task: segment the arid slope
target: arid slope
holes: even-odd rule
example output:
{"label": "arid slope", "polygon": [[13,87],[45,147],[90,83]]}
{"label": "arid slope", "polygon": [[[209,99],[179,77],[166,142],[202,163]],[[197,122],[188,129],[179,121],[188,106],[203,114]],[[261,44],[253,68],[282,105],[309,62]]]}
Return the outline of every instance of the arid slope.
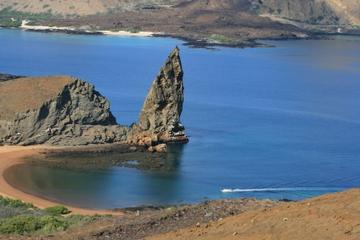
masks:
{"label": "arid slope", "polygon": [[89,15],[102,13],[106,13],[110,11],[115,9],[120,10],[133,10],[141,8],[146,8],[151,7],[155,8],[162,7],[168,7],[179,0],[78,0],[74,1],[64,0],[2,0],[0,3],[0,9],[7,8],[18,11],[32,13],[39,13],[50,12],[54,14],[69,15]]}
{"label": "arid slope", "polygon": [[301,202],[284,204],[268,209],[250,211],[209,224],[197,226],[169,233],[148,238],[150,240],[165,240],[169,239],[178,240],[196,239],[207,240],[216,240],[220,239],[227,240],[233,239],[252,240],[269,240],[271,239],[284,240],[324,239],[333,240],[337,239],[356,240],[360,239],[360,190],[353,190],[345,192],[327,195]]}
{"label": "arid slope", "polygon": [[[338,193],[326,195],[299,202],[274,202],[266,200],[241,199],[212,201],[203,203],[198,205],[163,208],[140,208],[124,210],[125,214],[122,216],[99,220],[87,225],[56,234],[50,237],[44,236],[40,239],[56,239],[62,240],[75,239],[104,240],[109,239],[137,240],[137,239],[158,240],[236,240],[324,240],[360,240],[360,189]],[[37,236],[16,236],[12,239],[39,239]],[[7,235],[0,238],[1,239],[9,239]]]}
{"label": "arid slope", "polygon": [[0,9],[8,8],[16,11],[32,13],[45,13],[49,12],[65,16],[77,15],[79,16],[109,13],[112,12],[131,11],[144,10],[154,10],[160,8],[169,8],[188,3],[196,10],[215,11],[221,11],[232,10],[236,12],[241,11],[256,15],[261,14],[268,14],[287,19],[315,24],[347,24],[360,25],[360,2],[357,0],[309,0],[305,1],[301,0],[257,0],[253,1],[247,0],[130,0],[79,0],[75,1],[61,0],[2,0],[0,4]]}
{"label": "arid slope", "polygon": [[355,25],[360,26],[360,1],[356,0],[327,0],[327,2],[332,8],[341,18],[345,19],[351,24]]}
{"label": "arid slope", "polygon": [[306,23],[310,24],[329,25],[359,25],[360,13],[360,2],[356,0],[309,0],[305,1],[301,0],[268,0],[259,5],[259,13],[263,13],[285,19]]}
{"label": "arid slope", "polygon": [[17,113],[23,112],[34,109],[39,108],[44,102],[48,101],[61,91],[64,86],[72,81],[71,77],[61,76],[56,77],[30,78],[20,78],[16,80],[10,81],[5,82],[0,85],[0,105],[2,106],[0,109],[0,119],[4,119],[8,120],[14,118]]}

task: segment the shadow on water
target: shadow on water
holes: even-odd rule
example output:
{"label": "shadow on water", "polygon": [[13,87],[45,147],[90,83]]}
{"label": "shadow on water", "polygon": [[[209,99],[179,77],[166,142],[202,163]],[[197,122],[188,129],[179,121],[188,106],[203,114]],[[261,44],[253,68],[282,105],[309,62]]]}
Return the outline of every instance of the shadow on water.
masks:
{"label": "shadow on water", "polygon": [[138,177],[141,183],[139,187],[142,191],[145,196],[151,196],[151,204],[155,205],[172,203],[176,203],[184,201],[184,190],[186,190],[186,186],[182,178],[181,170],[181,166],[184,149],[187,146],[180,144],[173,144],[169,145],[168,152],[165,157],[163,162],[163,166],[157,170],[147,171],[140,175]]}
{"label": "shadow on water", "polygon": [[134,151],[130,151],[126,149],[113,147],[109,148],[102,148],[74,150],[51,151],[42,153],[40,156],[30,157],[27,160],[28,164],[75,170],[87,170],[91,169],[98,170],[110,169],[116,167],[122,167],[140,169],[138,170],[167,171],[176,172],[180,166],[185,146],[182,144],[170,144],[166,153],[154,153],[148,152],[143,149],[138,149]]}
{"label": "shadow on water", "polygon": [[184,189],[181,172],[181,165],[183,153],[185,146],[180,144],[173,144],[168,147],[168,152],[164,154],[144,152],[125,152],[114,150],[110,151],[80,152],[48,152],[36,157],[29,158],[26,163],[14,166],[6,171],[5,177],[11,185],[25,192],[59,202],[76,206],[89,207],[124,207],[144,205],[157,205],[178,202],[182,197]]}
{"label": "shadow on water", "polygon": [[176,171],[180,166],[182,161],[184,150],[186,147],[186,145],[182,144],[170,144],[168,148],[168,152],[166,155],[166,159],[165,164],[167,169],[173,170]]}

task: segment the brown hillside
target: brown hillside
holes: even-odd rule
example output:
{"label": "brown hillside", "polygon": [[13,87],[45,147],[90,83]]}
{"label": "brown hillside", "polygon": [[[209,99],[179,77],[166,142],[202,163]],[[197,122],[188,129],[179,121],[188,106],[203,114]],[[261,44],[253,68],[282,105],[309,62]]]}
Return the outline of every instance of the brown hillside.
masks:
{"label": "brown hillside", "polygon": [[41,13],[50,11],[55,14],[68,15],[88,15],[101,13],[105,13],[112,9],[128,10],[132,10],[140,8],[149,6],[160,7],[166,7],[178,1],[176,0],[78,0],[74,1],[70,0],[1,0],[0,5],[0,9],[7,7],[9,7],[13,10],[25,12],[36,13]]}
{"label": "brown hillside", "polygon": [[346,192],[326,195],[316,198],[300,202],[283,204],[269,209],[251,211],[232,217],[205,225],[196,226],[162,235],[155,236],[147,239],[156,240],[186,240],[191,239],[212,240],[216,240],[220,239],[225,240],[235,239],[248,240],[319,240],[325,239],[330,240],[356,240],[360,239],[360,190],[352,190]]}
{"label": "brown hillside", "polygon": [[62,88],[67,84],[73,80],[71,77],[59,76],[54,77],[48,77],[26,78],[19,78],[14,80],[10,80],[5,82],[0,82],[0,119],[5,120],[9,120],[14,119],[16,113],[20,113],[25,112],[28,110],[35,109],[39,108],[43,103],[53,98],[58,95]]}
{"label": "brown hillside", "polygon": [[360,1],[356,0],[309,0],[305,1],[301,0],[244,0],[79,0],[75,1],[65,0],[2,0],[0,3],[0,10],[6,8],[13,10],[32,13],[40,13],[49,12],[65,16],[70,15],[77,15],[82,16],[108,13],[115,10],[115,12],[141,10],[152,11],[159,8],[167,8],[178,5],[186,5],[195,10],[208,10],[220,12],[230,10],[237,12],[240,11],[248,13],[261,14],[267,14],[290,20],[318,24],[341,24],[360,25]]}
{"label": "brown hillside", "polygon": [[335,24],[356,25],[360,25],[360,1],[356,0],[310,0],[306,1],[300,0],[265,0],[260,6],[260,12],[274,16],[295,21],[313,24]]}

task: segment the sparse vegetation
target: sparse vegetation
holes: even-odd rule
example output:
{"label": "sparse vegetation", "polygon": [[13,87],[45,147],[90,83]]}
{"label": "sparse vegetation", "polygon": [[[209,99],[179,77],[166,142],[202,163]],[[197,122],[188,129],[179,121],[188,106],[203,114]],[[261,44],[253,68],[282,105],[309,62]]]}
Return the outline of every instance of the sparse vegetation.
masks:
{"label": "sparse vegetation", "polygon": [[143,30],[139,27],[127,27],[129,28],[121,27],[117,27],[110,30],[114,32],[120,31],[124,31],[132,33],[138,33],[142,31]]}
{"label": "sparse vegetation", "polygon": [[70,212],[66,207],[62,206],[53,206],[55,207],[51,207],[44,209],[45,212],[51,215],[55,215],[54,216],[58,215],[62,215],[69,214]]}
{"label": "sparse vegetation", "polygon": [[64,216],[65,214],[69,214],[70,212],[65,206],[56,206],[44,209],[44,210],[37,208],[29,203],[25,203],[21,201],[3,197],[0,196],[0,234],[16,234],[20,235],[31,234],[48,234],[59,231],[63,231],[73,226],[80,226],[106,216],[97,215],[93,216],[71,215]]}
{"label": "sparse vegetation", "polygon": [[25,203],[19,200],[18,200],[7,198],[0,196],[0,208],[5,207],[20,208],[27,209],[32,208],[36,208],[30,203]]}
{"label": "sparse vegetation", "polygon": [[49,233],[57,231],[61,231],[65,230],[69,227],[70,223],[64,218],[52,216],[38,216],[20,215],[9,218],[3,219],[0,220],[0,234],[19,234],[21,235],[33,233]]}
{"label": "sparse vegetation", "polygon": [[41,21],[53,18],[55,16],[49,11],[42,13],[35,13],[37,14],[21,12],[14,10],[10,7],[8,7],[1,10],[0,11],[0,27],[20,27],[23,20],[29,20],[31,24],[32,23],[35,24]]}
{"label": "sparse vegetation", "polygon": [[222,43],[226,44],[233,43],[234,41],[234,40],[226,36],[219,34],[212,34],[208,39],[209,42],[212,43]]}
{"label": "sparse vegetation", "polygon": [[141,31],[141,28],[137,27],[131,27],[133,28],[128,28],[124,31],[127,31],[131,33],[137,33]]}

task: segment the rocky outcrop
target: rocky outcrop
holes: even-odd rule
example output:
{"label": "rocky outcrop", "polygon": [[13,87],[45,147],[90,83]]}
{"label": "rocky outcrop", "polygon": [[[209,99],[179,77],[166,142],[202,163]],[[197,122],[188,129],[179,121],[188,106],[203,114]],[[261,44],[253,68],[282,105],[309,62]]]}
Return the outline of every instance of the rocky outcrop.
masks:
{"label": "rocky outcrop", "polygon": [[10,144],[20,144],[24,145],[41,144],[45,143],[50,144],[73,145],[80,145],[92,143],[104,143],[125,140],[126,133],[126,129],[118,126],[114,117],[110,111],[110,104],[99,92],[95,91],[94,86],[78,79],[71,79],[55,97],[50,99],[44,103],[38,108],[15,114],[15,118],[7,122],[7,132],[3,138],[4,142]]}
{"label": "rocky outcrop", "polygon": [[21,78],[21,76],[12,75],[8,74],[1,74],[0,72],[0,82],[11,80],[19,78]]}
{"label": "rocky outcrop", "polygon": [[175,48],[169,56],[157,77],[153,82],[146,99],[140,114],[139,122],[131,127],[128,141],[132,143],[151,146],[162,143],[175,142],[187,142],[188,138],[185,134],[185,130],[180,120],[183,106],[184,98],[183,71],[178,48]]}
{"label": "rocky outcrop", "polygon": [[170,55],[153,83],[140,114],[139,122],[129,127],[119,125],[110,110],[110,102],[96,90],[93,85],[75,78],[65,77],[22,78],[0,82],[0,104],[4,105],[0,111],[0,143],[7,144],[31,145],[35,144],[74,145],[100,144],[107,143],[128,143],[150,147],[152,151],[167,151],[163,143],[176,142],[187,142],[188,140],[184,132],[184,128],[180,121],[184,98],[183,73],[178,47]]}

